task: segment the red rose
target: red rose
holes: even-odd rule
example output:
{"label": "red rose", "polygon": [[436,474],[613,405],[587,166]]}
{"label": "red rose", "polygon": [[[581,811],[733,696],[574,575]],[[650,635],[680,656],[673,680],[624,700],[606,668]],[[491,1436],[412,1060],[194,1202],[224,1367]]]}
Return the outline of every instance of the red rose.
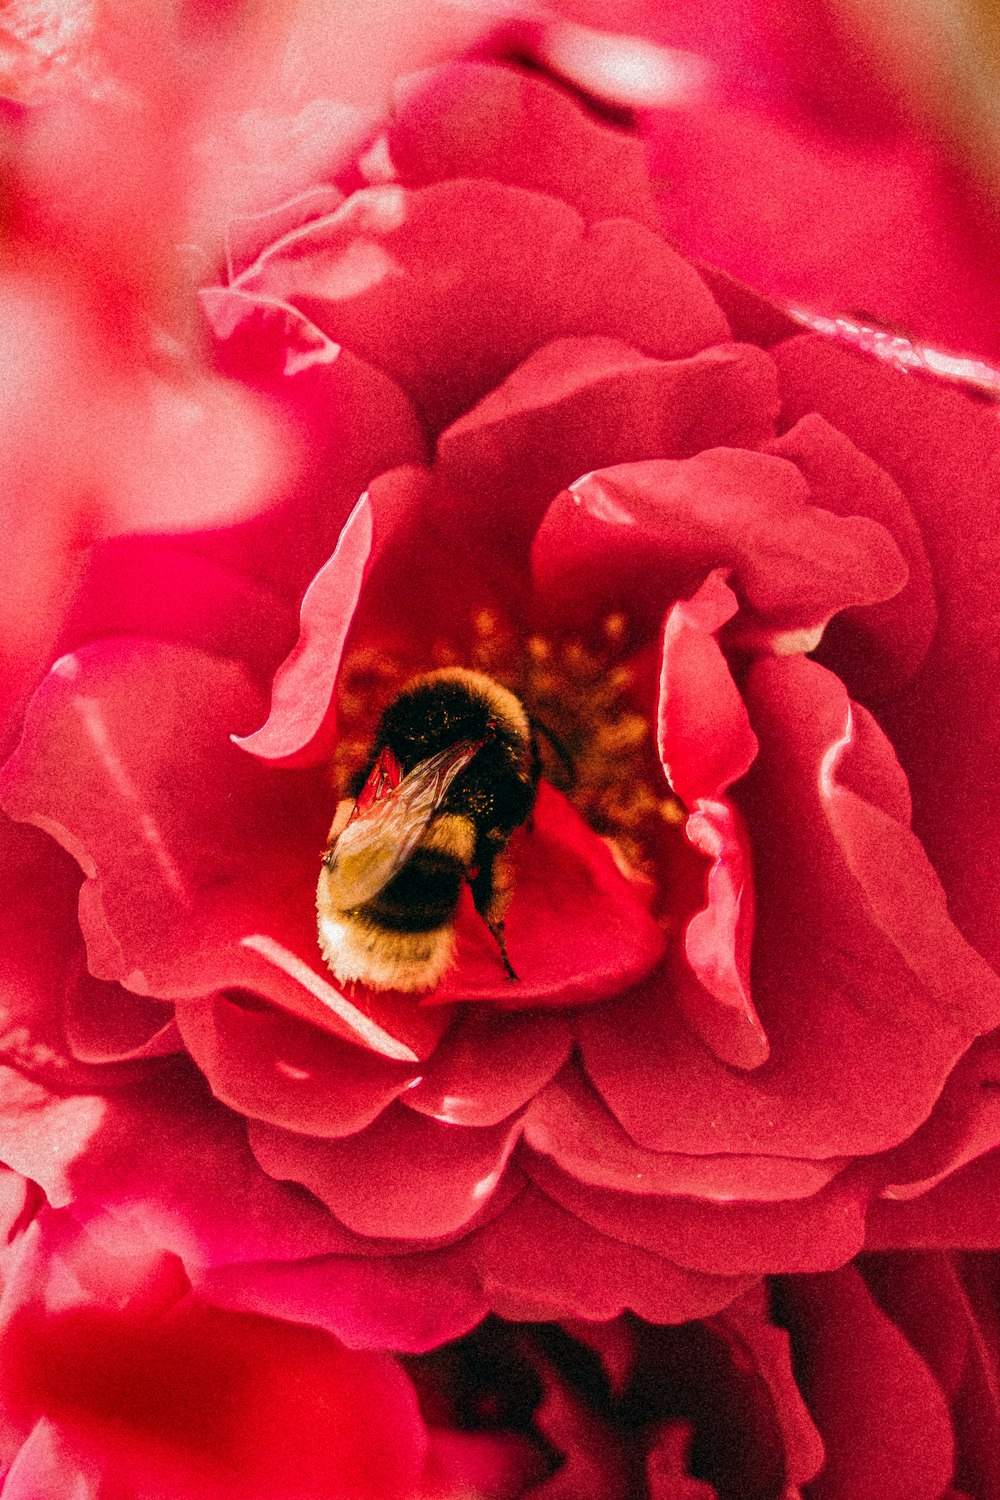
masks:
{"label": "red rose", "polygon": [[[80,1218],[109,1209],[182,1258],[201,1295],[224,1305],[316,1323],[352,1343],[422,1348],[467,1329],[485,1313],[608,1319],[627,1307],[658,1323],[714,1313],[766,1273],[839,1267],[863,1244],[866,1208],[881,1191],[917,1193],[965,1162],[991,1173],[996,1123],[969,1093],[1000,1015],[993,908],[996,790],[987,773],[995,680],[980,647],[989,629],[995,411],[809,336],[724,277],[699,275],[660,238],[637,143],[546,83],[509,68],[468,65],[409,93],[389,131],[366,152],[339,208],[330,185],[232,229],[232,279],[204,293],[221,365],[285,407],[314,459],[280,507],[240,527],[186,539],[129,539],[94,551],[59,657],[34,697],[3,781],[11,853],[4,904],[12,1019],[0,1153]],[[376,717],[413,673],[454,662],[511,682],[556,740],[532,822],[510,840],[516,887],[506,924],[514,985],[483,922],[463,903],[454,966],[430,995],[337,986],[317,947],[314,903],[320,853],[338,800],[329,776],[362,766]]]}

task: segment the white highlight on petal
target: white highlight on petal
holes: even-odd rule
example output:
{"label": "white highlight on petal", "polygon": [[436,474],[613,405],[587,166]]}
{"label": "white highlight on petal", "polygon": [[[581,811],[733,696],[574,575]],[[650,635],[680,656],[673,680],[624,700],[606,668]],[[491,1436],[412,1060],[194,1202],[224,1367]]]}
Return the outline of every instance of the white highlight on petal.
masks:
{"label": "white highlight on petal", "polygon": [[832,798],[836,791],[835,778],[835,771],[845,749],[853,743],[854,735],[854,722],[852,708],[848,706],[844,732],[841,737],[829,746],[822,759],[820,769],[820,786],[824,798]]}
{"label": "white highlight on petal", "polygon": [[180,870],[167,848],[159,827],[152,815],[143,805],[142,798],[113,745],[98,700],[76,695],[71,703],[83,722],[85,730],[109,779],[122,800],[131,811],[138,829],[162,875],[167,886],[185,906],[190,906],[190,896]]}
{"label": "white highlight on petal", "polygon": [[355,1006],[339,991],[320,976],[296,955],[266,934],[254,933],[240,939],[241,946],[255,952],[293,979],[340,1018],[372,1050],[391,1059],[412,1062],[418,1061],[417,1055],[407,1046],[390,1035]]}
{"label": "white highlight on petal", "polygon": [[556,22],[546,27],[539,51],[549,65],[588,93],[625,108],[687,108],[701,96],[712,74],[709,62],[695,54],[661,46],[635,35],[614,35],[570,22]]}
{"label": "white highlight on petal", "polygon": [[80,671],[80,663],[75,654],[70,653],[59,658],[50,668],[51,673],[64,679],[70,681],[76,680]]}
{"label": "white highlight on petal", "polygon": [[613,499],[606,488],[592,472],[583,476],[569,487],[569,491],[575,504],[589,514],[612,525],[632,526],[636,525],[636,519],[632,513]]}

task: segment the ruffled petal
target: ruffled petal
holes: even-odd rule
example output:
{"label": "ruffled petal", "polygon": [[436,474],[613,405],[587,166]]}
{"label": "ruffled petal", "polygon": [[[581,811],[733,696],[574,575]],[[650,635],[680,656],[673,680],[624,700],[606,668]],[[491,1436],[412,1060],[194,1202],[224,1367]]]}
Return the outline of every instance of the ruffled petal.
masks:
{"label": "ruffled petal", "polygon": [[882,1198],[872,1202],[867,1223],[866,1248],[873,1250],[1000,1250],[1000,1228],[996,1208],[1000,1186],[1000,1150],[993,1150],[951,1173],[919,1197],[910,1199]]}
{"label": "ruffled petal", "polygon": [[920,845],[906,826],[908,799],[905,780],[884,737],[863,709],[851,706],[842,686],[820,666],[800,658],[761,661],[751,673],[745,694],[761,753],[740,791],[758,865],[758,915],[754,959],[754,998],[772,1044],[770,1061],[746,1079],[711,1063],[670,1009],[655,980],[631,998],[581,1014],[578,1027],[587,1073],[630,1136],[650,1149],[713,1154],[728,1150],[815,1158],[886,1150],[907,1137],[927,1117],[953,1067],[975,1036],[995,1023],[999,981],[956,931]]}
{"label": "ruffled petal", "polygon": [[611,607],[659,621],[668,600],[692,591],[713,566],[731,568],[734,586],[757,620],[761,644],[781,651],[798,650],[815,641],[832,614],[844,608],[892,597],[907,580],[904,560],[884,527],[864,517],[840,517],[811,503],[808,487],[793,463],[766,454],[715,448],[684,460],[661,460],[620,465],[585,476],[552,503],[535,538],[531,559],[536,585],[548,609],[571,622],[592,620]]}
{"label": "ruffled petal", "polygon": [[520,982],[509,981],[499,960],[495,939],[466,898],[456,921],[456,963],[421,1007],[426,1010],[454,1001],[479,999],[510,1010],[587,1003],[614,994],[643,978],[659,962],[664,950],[664,933],[648,912],[643,890],[621,874],[610,852],[562,794],[544,782],[540,785],[531,826],[516,833],[509,846],[516,881],[513,900],[504,920],[508,953]]}
{"label": "ruffled petal", "polygon": [[749,1285],[751,1276],[713,1276],[687,1270],[665,1258],[618,1239],[605,1237],[540,1191],[529,1189],[500,1217],[468,1239],[464,1252],[481,1277],[491,1305],[502,1316],[520,1319],[566,1317],[605,1322],[629,1308],[650,1322],[678,1323],[716,1311]]}
{"label": "ruffled petal", "polygon": [[173,1006],[129,992],[120,985],[97,979],[85,971],[80,953],[80,972],[68,983],[65,1000],[65,1034],[68,1047],[76,1059],[90,1064],[105,1064],[164,1055],[182,1049],[183,1044],[175,1026]]}
{"label": "ruffled petal", "polygon": [[342,654],[365,584],[384,550],[398,533],[405,530],[424,497],[429,480],[421,470],[405,469],[381,478],[358,502],[345,526],[332,556],[313,580],[302,602],[299,641],[274,678],[269,716],[260,729],[235,741],[245,750],[266,763],[281,766],[314,766],[327,761],[336,739],[335,687]]}
{"label": "ruffled petal", "polygon": [[240,279],[240,290],[292,304],[329,338],[382,369],[407,390],[432,431],[438,431],[482,397],[539,344],[561,335],[601,334],[623,338],[653,356],[683,358],[729,337],[725,321],[697,274],[649,230],[627,219],[606,220],[586,230],[577,211],[551,197],[479,179],[451,181],[412,191],[391,184],[358,192],[334,215],[304,228]]}
{"label": "ruffled petal", "polygon": [[617,1191],[578,1182],[546,1158],[524,1158],[522,1164],[536,1186],[566,1210],[603,1235],[668,1258],[676,1264],[713,1276],[823,1270],[845,1264],[864,1244],[864,1211],[869,1192],[862,1183],[842,1177],[809,1197],[781,1202],[724,1202]]}
{"label": "ruffled petal", "polygon": [[356,1135],[333,1141],[293,1134],[265,1124],[250,1122],[249,1135],[254,1153],[269,1176],[299,1182],[314,1192],[349,1229],[362,1236],[433,1241],[469,1223],[482,1209],[498,1185],[520,1129],[518,1120],[478,1129],[440,1123],[394,1104],[385,1110],[373,1124]]}
{"label": "ruffled petal", "polygon": [[689,810],[684,831],[689,843],[709,860],[705,905],[689,919],[682,940],[687,969],[678,985],[678,999],[689,1024],[725,1061],[739,1067],[757,1067],[768,1058],[768,1042],[750,994],[750,954],[753,930],[754,900],[749,846],[742,818],[726,794],[730,785],[748,770],[757,753],[757,740],[715,635],[738,610],[738,600],[715,569],[692,598],[673,606],[664,625],[657,720],[658,750],[668,781]]}
{"label": "ruffled petal", "polygon": [[[1000,716],[1000,682],[992,650],[998,634],[996,578],[1000,563],[997,474],[1000,463],[1000,438],[994,406],[974,402],[963,394],[903,375],[827,341],[808,336],[785,343],[777,351],[788,420],[817,410],[879,463],[897,481],[918,521],[932,568],[940,615],[932,651],[907,689],[879,707],[879,717],[905,769],[913,791],[917,830],[948,895],[950,910],[958,926],[996,966],[1000,965],[1000,864],[994,854],[1000,840],[1000,761],[996,754],[996,725]],[[859,380],[863,380],[864,400],[858,400]]]}
{"label": "ruffled petal", "polygon": [[576,1067],[569,1066],[533,1101],[524,1119],[524,1141],[582,1183],[640,1194],[684,1196],[719,1202],[779,1202],[811,1196],[829,1183],[847,1163],[846,1157],[810,1160],[754,1155],[683,1156],[677,1153],[649,1151],[635,1144]]}
{"label": "ruffled petal", "polygon": [[914,675],[928,652],[936,628],[938,615],[930,566],[920,533],[906,499],[887,474],[823,418],[813,413],[804,417],[768,447],[770,451],[795,463],[808,482],[814,503],[843,516],[866,516],[884,526],[898,546],[908,568],[908,580],[896,595],[879,603],[848,607],[830,622],[816,657],[838,673],[854,697],[883,697]]}
{"label": "ruffled petal", "polygon": [[849,1267],[825,1276],[801,1279],[788,1286],[798,1352],[797,1377],[810,1412],[821,1434],[826,1455],[824,1467],[814,1487],[816,1494],[832,1500],[866,1494],[892,1500],[940,1500],[952,1476],[954,1456],[951,1423],[943,1393],[922,1359],[875,1303],[856,1269]]}
{"label": "ruffled petal", "polygon": [[409,1254],[366,1258],[351,1255],[325,1256],[298,1262],[275,1259],[254,1264],[223,1265],[196,1275],[195,1284],[200,1295],[219,1306],[261,1313],[326,1329],[352,1348],[391,1349],[409,1353],[422,1353],[462,1334],[480,1322],[490,1308],[478,1277],[461,1246]]}

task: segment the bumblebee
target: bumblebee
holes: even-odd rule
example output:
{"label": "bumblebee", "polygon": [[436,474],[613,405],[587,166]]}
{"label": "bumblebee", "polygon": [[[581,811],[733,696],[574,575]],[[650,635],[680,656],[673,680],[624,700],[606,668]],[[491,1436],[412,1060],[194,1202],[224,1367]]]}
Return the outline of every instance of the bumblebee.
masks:
{"label": "bumblebee", "polygon": [[454,951],[454,926],[463,884],[469,883],[475,907],[495,938],[508,978],[517,980],[506,951],[503,921],[514,890],[507,845],[513,832],[529,818],[538,784],[538,758],[527,712],[514,694],[479,672],[450,667],[414,678],[382,714],[358,795],[339,804],[323,856],[317,894],[319,941],[326,963],[340,982],[359,981],[372,988],[414,992],[434,989],[451,963]]}

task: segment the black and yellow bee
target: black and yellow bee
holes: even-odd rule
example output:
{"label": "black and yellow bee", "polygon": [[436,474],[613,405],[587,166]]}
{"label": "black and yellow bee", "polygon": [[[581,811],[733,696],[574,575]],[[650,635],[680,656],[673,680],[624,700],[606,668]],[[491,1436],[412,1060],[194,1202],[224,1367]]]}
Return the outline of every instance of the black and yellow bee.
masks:
{"label": "black and yellow bee", "polygon": [[447,668],[414,678],[382,714],[358,797],[339,804],[324,855],[317,896],[320,947],[330,969],[340,982],[358,981],[376,989],[423,991],[435,987],[453,959],[455,921],[463,883],[468,882],[476,908],[492,932],[509,979],[517,979],[506,952],[503,921],[514,889],[507,846],[513,832],[528,819],[535,801],[539,762],[527,713],[517,697],[484,674],[462,668]]}

